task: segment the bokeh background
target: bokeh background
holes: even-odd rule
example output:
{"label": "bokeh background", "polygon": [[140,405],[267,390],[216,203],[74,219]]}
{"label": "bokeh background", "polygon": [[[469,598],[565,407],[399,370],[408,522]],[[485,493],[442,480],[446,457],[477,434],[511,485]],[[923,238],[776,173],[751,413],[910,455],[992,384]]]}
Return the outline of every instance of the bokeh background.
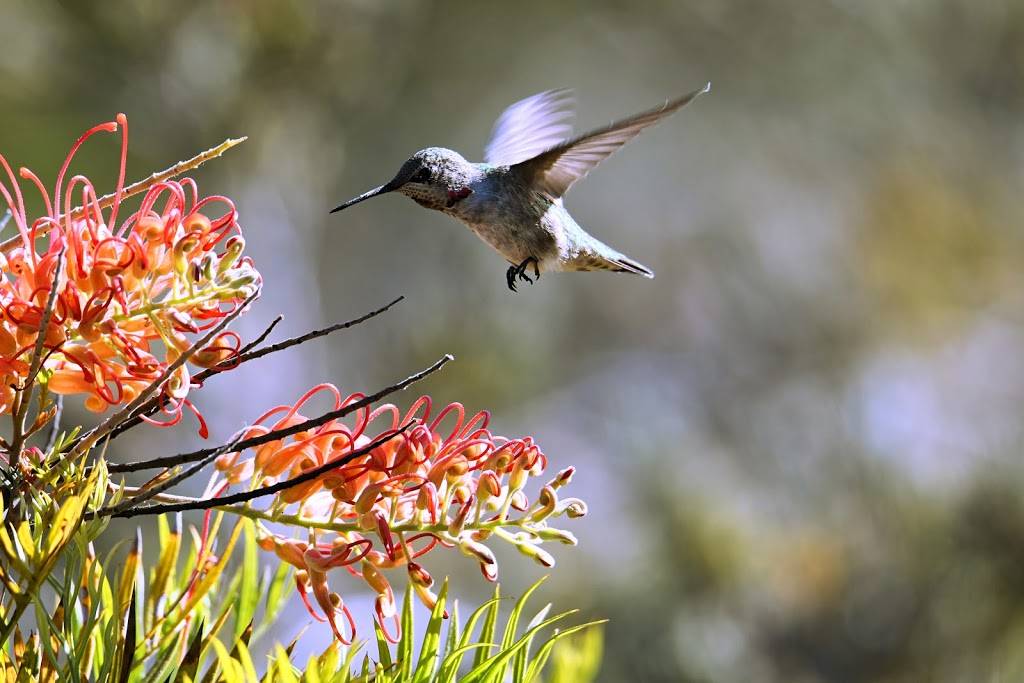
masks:
{"label": "bokeh background", "polygon": [[[130,179],[146,175],[231,136],[249,135],[249,142],[195,174],[203,191],[233,196],[267,288],[240,328],[251,337],[280,311],[287,315],[278,337],[360,314],[404,293],[409,298],[381,319],[210,382],[198,400],[220,438],[321,380],[350,390],[377,389],[450,352],[457,361],[416,389],[492,411],[498,432],[536,437],[556,466],[577,465],[576,489],[592,512],[573,526],[581,547],[561,550],[544,598],[609,619],[603,681],[1009,681],[1024,678],[1024,396],[1021,192],[1024,188],[1024,3],[994,0],[611,2],[416,2],[405,0],[93,3],[3,0],[0,24],[0,144],[7,157],[51,179],[70,142],[85,128],[124,110],[131,120]],[[570,85],[578,90],[578,129],[601,125],[709,81],[714,91],[633,142],[570,192],[566,202],[583,226],[658,272],[655,281],[606,273],[551,275],[513,295],[504,286],[505,263],[460,226],[394,195],[328,217],[336,203],[385,181],[416,148],[442,144],[478,159],[494,118],[508,103],[543,89]],[[115,458],[172,452],[195,445],[193,429],[145,431],[116,442]],[[467,559],[436,560],[429,568],[459,577],[460,599],[471,605],[490,590]],[[92,142],[78,168],[113,184],[116,143]],[[525,558],[501,554],[502,584],[514,595],[543,572]],[[280,628],[286,639],[307,619],[299,607]]]}

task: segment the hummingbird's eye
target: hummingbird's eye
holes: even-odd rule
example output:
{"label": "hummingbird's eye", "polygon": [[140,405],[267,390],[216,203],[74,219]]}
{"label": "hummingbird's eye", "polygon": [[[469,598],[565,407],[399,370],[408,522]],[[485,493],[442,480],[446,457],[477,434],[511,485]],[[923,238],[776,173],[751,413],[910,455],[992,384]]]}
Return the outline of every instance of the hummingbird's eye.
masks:
{"label": "hummingbird's eye", "polygon": [[425,183],[430,181],[431,175],[430,171],[427,167],[422,168],[413,175],[411,179],[412,182],[421,183]]}

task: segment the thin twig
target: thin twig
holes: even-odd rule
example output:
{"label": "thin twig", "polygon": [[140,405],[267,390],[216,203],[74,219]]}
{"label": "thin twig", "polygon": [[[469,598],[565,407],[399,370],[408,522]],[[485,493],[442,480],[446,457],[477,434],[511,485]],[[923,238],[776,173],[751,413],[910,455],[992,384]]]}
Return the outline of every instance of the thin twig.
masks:
{"label": "thin twig", "polygon": [[273,319],[260,335],[240,349],[239,354],[247,353],[265,341],[276,327],[284,318],[283,314],[279,314]]}
{"label": "thin twig", "polygon": [[[274,441],[321,426],[333,420],[339,419],[353,412],[369,405],[394,392],[399,391],[437,371],[454,357],[447,353],[430,367],[414,374],[399,382],[341,408],[312,419],[262,435],[243,440],[234,445],[238,451]],[[197,450],[192,452],[156,458],[150,460],[125,463],[110,463],[107,470],[111,473],[122,473],[164,467],[171,467],[205,458],[220,447]]]}
{"label": "thin twig", "polygon": [[210,455],[175,475],[161,482],[143,490],[137,495],[129,499],[123,500],[116,505],[103,508],[97,511],[97,516],[108,516],[137,506],[196,474],[211,462],[225,453],[233,451],[236,447],[245,431],[243,430],[237,437],[214,451]]}
{"label": "thin twig", "polygon": [[49,324],[51,320],[57,297],[59,280],[63,269],[66,245],[61,247],[58,253],[51,282],[51,286],[41,320],[30,363],[28,374],[20,392],[18,404],[13,416],[13,434],[10,452],[16,463],[20,458],[20,453],[24,438],[25,419],[30,406],[35,381],[43,361],[43,353]]}
{"label": "thin twig", "polygon": [[87,519],[97,516],[108,516],[125,518],[141,515],[163,514],[171,512],[208,509],[221,506],[243,503],[262,497],[274,494],[309,481],[346,464],[359,457],[368,453],[401,434],[414,425],[415,420],[388,434],[383,435],[366,445],[344,456],[284,481],[263,488],[220,497],[216,497],[184,503],[155,504],[138,508],[133,508],[117,511],[105,508],[86,515]]}
{"label": "thin twig", "polygon": [[329,334],[340,330],[349,328],[364,322],[385,312],[405,298],[404,296],[399,296],[388,304],[365,314],[357,318],[312,331],[257,350],[240,353],[237,357],[228,360],[225,365],[206,370],[196,375],[196,380],[200,381],[214,374],[232,369],[240,363],[256,359]]}
{"label": "thin twig", "polygon": [[[229,149],[245,141],[248,137],[242,137],[237,139],[230,139],[187,160],[179,162],[173,166],[123,188],[121,195],[122,200],[126,198],[146,191],[153,186],[199,167],[206,162],[220,156]],[[23,245],[22,238],[18,235],[0,243],[0,252],[7,255],[14,249]],[[102,209],[112,206],[118,194],[112,193],[98,199],[96,204]],[[35,234],[40,237],[46,234],[52,226],[51,221],[39,226]],[[78,219],[84,215],[87,207],[77,207],[71,211],[72,218]],[[57,218],[56,223],[60,223],[66,214]]]}
{"label": "thin twig", "polygon": [[55,409],[44,450],[48,454],[54,447],[58,437],[62,419],[64,399],[63,395],[57,394],[54,401]]}
{"label": "thin twig", "polygon": [[[386,305],[352,320],[339,323],[292,338],[262,349],[251,350],[261,343],[281,319],[280,315],[259,338],[242,348],[239,354],[225,363],[205,370],[195,375],[191,380],[196,383],[201,383],[213,376],[237,367],[242,363],[262,357],[337,331],[352,327],[383,313],[404,299],[402,295]],[[160,396],[152,398],[131,416],[111,432],[110,438],[113,439],[144,422],[142,416],[151,416],[160,409]]]}
{"label": "thin twig", "polygon": [[72,458],[85,452],[122,422],[147,401],[147,399],[165,383],[177,369],[183,365],[200,349],[204,347],[258,297],[261,290],[257,289],[238,306],[235,310],[228,314],[202,338],[195,342],[176,359],[166,367],[162,373],[142,390],[137,397],[126,406],[78,439],[72,452]]}

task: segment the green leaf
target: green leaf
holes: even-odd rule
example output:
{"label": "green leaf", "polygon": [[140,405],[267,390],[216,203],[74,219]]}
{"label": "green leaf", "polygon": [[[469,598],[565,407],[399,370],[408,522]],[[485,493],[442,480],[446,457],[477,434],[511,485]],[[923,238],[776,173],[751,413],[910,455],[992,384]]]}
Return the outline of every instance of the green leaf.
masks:
{"label": "green leaf", "polygon": [[[494,590],[494,595],[490,603],[491,606],[485,618],[482,626],[479,640],[483,642],[494,642],[497,622],[500,607],[499,603],[500,599],[500,585],[496,583]],[[486,651],[482,650],[475,653],[473,667],[476,668],[488,657]]]}
{"label": "green leaf", "polygon": [[258,547],[256,541],[255,524],[249,519],[241,519],[245,537],[243,560],[240,572],[240,583],[235,596],[236,600],[235,612],[236,616],[235,627],[235,638],[239,637],[247,626],[251,624],[259,601],[260,595],[258,591],[259,567]]}
{"label": "green leaf", "polygon": [[175,679],[176,683],[181,683],[186,680],[196,681],[198,678],[198,670],[200,662],[204,638],[203,636],[204,622],[201,620],[190,642]]}
{"label": "green leaf", "polygon": [[502,650],[509,648],[515,642],[516,630],[518,626],[518,621],[527,601],[533,592],[546,580],[547,575],[539,579],[530,586],[516,602],[507,621],[505,630],[501,645]]}
{"label": "green leaf", "polygon": [[[447,577],[443,583],[436,602],[432,609],[427,628],[421,647],[420,655],[414,678],[415,683],[428,683],[433,677],[440,648],[440,632],[444,621],[445,607],[448,589],[448,582]],[[412,584],[406,590],[413,591]]]}
{"label": "green leaf", "polygon": [[389,667],[393,666],[393,661],[391,657],[390,645],[385,636],[383,630],[378,623],[374,620],[374,627],[376,640],[378,648],[378,662],[384,666]]}
{"label": "green leaf", "polygon": [[534,658],[524,679],[525,683],[532,681],[540,674],[550,655],[552,648],[561,640],[573,634],[584,630],[607,622],[607,619],[597,620],[572,627],[554,634],[544,643]]}
{"label": "green leaf", "polygon": [[127,613],[123,621],[123,635],[114,654],[118,661],[112,680],[122,683],[126,683],[131,675],[136,649],[136,599],[133,580],[133,589],[129,599]]}
{"label": "green leaf", "polygon": [[285,584],[291,573],[291,566],[284,562],[280,562],[271,580],[268,588],[266,592],[265,612],[263,621],[267,624],[272,623],[285,603],[284,599],[285,591]]}
{"label": "green leaf", "polygon": [[[513,667],[513,680],[518,681],[524,680],[529,656],[529,646],[520,650],[513,659],[512,665]],[[543,622],[552,607],[551,603],[548,603],[531,619],[526,628],[527,631],[531,631],[534,627]]]}
{"label": "green leaf", "polygon": [[411,674],[414,643],[415,636],[414,628],[412,591],[411,587],[405,591],[401,615],[401,633],[396,654],[398,669],[397,675],[400,680],[407,680]]}
{"label": "green leaf", "polygon": [[460,626],[459,605],[458,600],[454,600],[452,606],[444,656],[447,657],[457,648],[460,635]]}
{"label": "green leaf", "polygon": [[[465,628],[462,632],[458,648],[454,651],[460,653],[456,666],[456,670],[461,664],[461,654],[469,651],[466,647],[469,643],[473,632],[479,619],[493,607],[495,610],[500,598],[494,597],[481,605],[471,614]],[[486,642],[491,646],[497,646],[488,641],[484,641],[481,637],[480,641]]]}
{"label": "green leaf", "polygon": [[495,643],[472,643],[457,648],[447,655],[443,661],[436,679],[436,683],[449,683],[455,681],[457,672],[465,653],[475,649],[488,648],[496,647]]}
{"label": "green leaf", "polygon": [[545,620],[527,632],[509,648],[501,650],[493,656],[472,669],[467,676],[462,679],[463,683],[474,683],[482,680],[496,671],[503,671],[506,664],[520,649],[527,646],[538,631],[579,611],[577,610],[570,610]]}

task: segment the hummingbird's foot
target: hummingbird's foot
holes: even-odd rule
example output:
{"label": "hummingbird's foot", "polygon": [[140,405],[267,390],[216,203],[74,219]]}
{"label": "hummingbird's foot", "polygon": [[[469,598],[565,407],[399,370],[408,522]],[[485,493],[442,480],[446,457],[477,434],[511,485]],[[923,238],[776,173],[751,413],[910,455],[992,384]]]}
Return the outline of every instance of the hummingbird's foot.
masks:
{"label": "hummingbird's foot", "polygon": [[534,280],[526,274],[526,270],[532,262],[535,277],[539,280],[540,275],[538,259],[531,256],[526,259],[520,264],[510,266],[507,271],[506,276],[508,286],[511,291],[516,292],[516,279],[533,284]]}

